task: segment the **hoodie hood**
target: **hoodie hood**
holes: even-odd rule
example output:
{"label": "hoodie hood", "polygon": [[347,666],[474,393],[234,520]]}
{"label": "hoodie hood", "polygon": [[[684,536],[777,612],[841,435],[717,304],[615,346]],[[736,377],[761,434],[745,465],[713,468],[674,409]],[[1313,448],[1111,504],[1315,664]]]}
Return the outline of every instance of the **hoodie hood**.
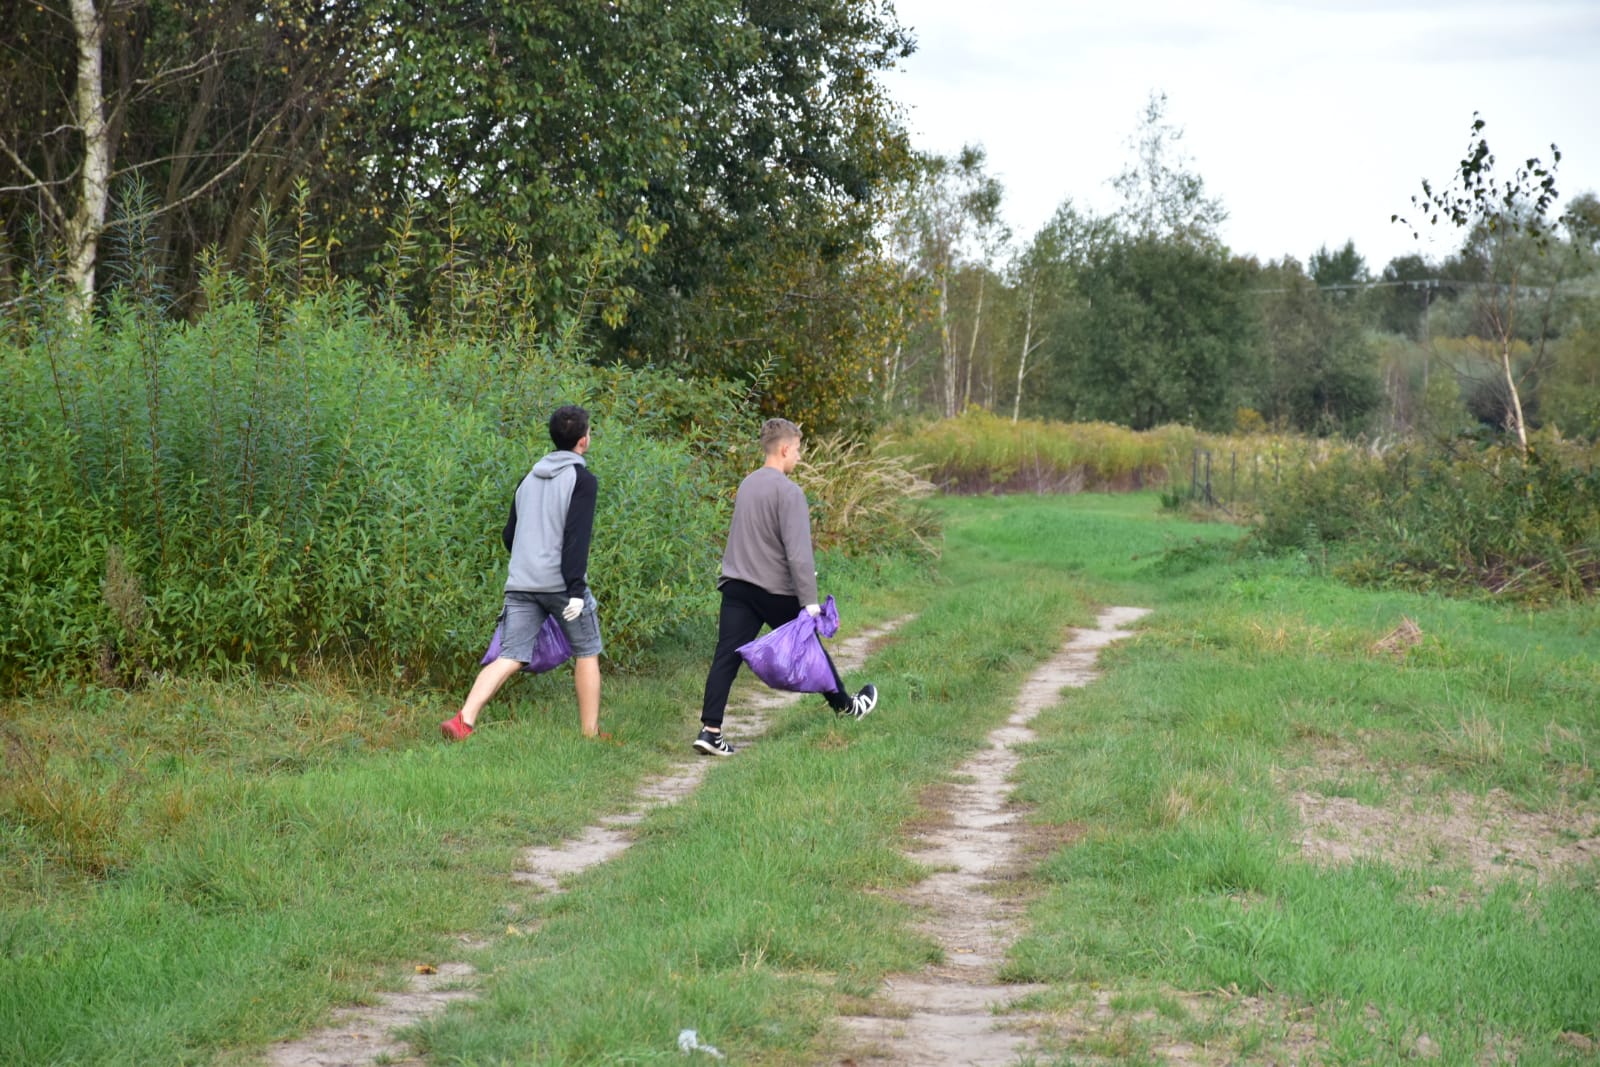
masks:
{"label": "hoodie hood", "polygon": [[539,460],[532,469],[532,475],[544,479],[553,478],[566,469],[577,466],[586,466],[585,458],[576,452],[561,450],[551,452]]}

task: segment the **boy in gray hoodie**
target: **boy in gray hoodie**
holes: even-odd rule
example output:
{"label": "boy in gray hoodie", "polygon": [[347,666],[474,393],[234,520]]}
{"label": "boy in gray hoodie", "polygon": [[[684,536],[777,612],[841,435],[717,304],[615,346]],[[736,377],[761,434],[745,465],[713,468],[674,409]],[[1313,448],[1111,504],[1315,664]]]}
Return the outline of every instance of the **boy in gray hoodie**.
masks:
{"label": "boy in gray hoodie", "polygon": [[574,680],[582,735],[598,736],[601,679],[598,660],[602,645],[595,600],[588,587],[586,573],[598,486],[583,457],[591,443],[588,411],[572,404],[557,409],[548,421],[554,450],[539,460],[519,484],[502,537],[510,556],[505,592],[500,657],[482,668],[456,716],[440,724],[441,733],[449,740],[463,740],[472,733],[478,713],[499,688],[530,660],[536,638],[548,615],[555,615],[574,651]]}

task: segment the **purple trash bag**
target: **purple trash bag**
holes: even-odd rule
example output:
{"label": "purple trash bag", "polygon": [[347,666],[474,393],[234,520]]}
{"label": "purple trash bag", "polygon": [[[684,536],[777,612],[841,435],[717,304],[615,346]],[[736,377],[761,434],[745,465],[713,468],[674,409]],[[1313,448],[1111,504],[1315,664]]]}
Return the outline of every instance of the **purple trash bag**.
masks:
{"label": "purple trash bag", "polygon": [[737,651],[761,681],[774,689],[810,693],[825,693],[839,688],[834,673],[820,640],[821,637],[831,637],[837,632],[839,620],[834,596],[826,597],[820,615],[813,617],[803,609],[795,619],[742,646]]}
{"label": "purple trash bag", "polygon": [[[549,613],[535,641],[530,661],[523,666],[522,671],[530,673],[541,673],[554,668],[573,656],[573,650],[555,615]],[[501,656],[502,624],[497,624],[489,646],[481,662],[482,666],[490,663]]]}

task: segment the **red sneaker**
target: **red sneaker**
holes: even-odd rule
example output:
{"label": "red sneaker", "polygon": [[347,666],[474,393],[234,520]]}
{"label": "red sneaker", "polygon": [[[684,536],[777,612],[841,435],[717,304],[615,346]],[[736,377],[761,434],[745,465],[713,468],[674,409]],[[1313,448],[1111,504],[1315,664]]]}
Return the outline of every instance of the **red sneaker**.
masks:
{"label": "red sneaker", "polygon": [[473,727],[465,723],[459,714],[441,723],[439,728],[442,734],[447,740],[458,741],[465,740],[473,731]]}

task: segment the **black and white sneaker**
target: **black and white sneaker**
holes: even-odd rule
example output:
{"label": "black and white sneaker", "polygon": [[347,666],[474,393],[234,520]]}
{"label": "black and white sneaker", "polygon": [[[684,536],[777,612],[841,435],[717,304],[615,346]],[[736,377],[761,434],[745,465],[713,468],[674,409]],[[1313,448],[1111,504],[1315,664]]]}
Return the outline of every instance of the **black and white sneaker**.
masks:
{"label": "black and white sneaker", "polygon": [[731,756],[736,750],[729,745],[720,732],[714,733],[703,728],[693,743],[693,748],[702,754],[722,756]]}
{"label": "black and white sneaker", "polygon": [[877,691],[874,685],[869,684],[862,687],[852,699],[850,707],[843,710],[841,714],[857,719],[865,718],[875,707],[878,699]]}

